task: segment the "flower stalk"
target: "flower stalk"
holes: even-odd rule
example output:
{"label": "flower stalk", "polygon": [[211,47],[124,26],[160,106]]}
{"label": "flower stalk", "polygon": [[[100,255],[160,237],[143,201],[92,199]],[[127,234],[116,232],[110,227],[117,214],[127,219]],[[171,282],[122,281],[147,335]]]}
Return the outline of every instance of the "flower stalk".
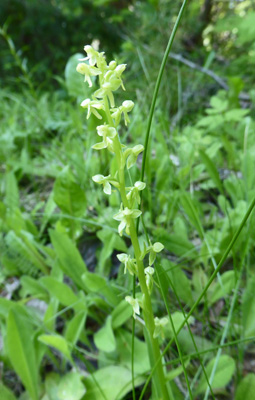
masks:
{"label": "flower stalk", "polygon": [[[135,165],[139,153],[143,151],[143,145],[137,145],[132,148],[126,148],[120,141],[117,129],[123,117],[125,126],[130,122],[129,115],[135,105],[131,100],[125,100],[119,108],[115,106],[114,92],[121,87],[125,91],[122,79],[122,75],[126,67],[125,63],[117,65],[116,61],[112,61],[107,65],[104,54],[96,51],[90,46],[84,46],[87,55],[77,67],[77,71],[85,76],[85,81],[92,87],[94,78],[99,77],[99,88],[94,93],[91,100],[86,98],[80,105],[88,110],[87,119],[92,114],[101,121],[105,115],[106,123],[97,127],[97,132],[102,140],[91,147],[97,150],[106,149],[116,157],[118,168],[116,176],[97,174],[92,178],[94,182],[102,185],[105,194],[111,195],[111,184],[120,192],[121,203],[120,210],[113,218],[119,222],[118,232],[121,236],[125,231],[130,237],[134,253],[134,258],[124,253],[118,255],[119,260],[126,266],[124,271],[137,276],[142,294],[142,299],[140,303],[130,295],[125,298],[132,305],[134,318],[140,314],[141,307],[144,320],[149,340],[148,346],[152,349],[151,368],[161,356],[160,348],[157,337],[160,329],[159,318],[154,318],[151,300],[151,293],[153,289],[153,277],[154,269],[152,265],[157,255],[164,247],[161,243],[150,244],[141,251],[134,220],[140,216],[142,212],[138,208],[140,201],[140,193],[146,186],[144,182],[136,182],[133,187],[126,187],[125,178],[125,170]],[[165,380],[163,365],[160,361],[156,367],[154,380],[158,399],[166,400],[170,399]],[[146,254],[149,254],[149,265],[145,268],[144,262]]]}

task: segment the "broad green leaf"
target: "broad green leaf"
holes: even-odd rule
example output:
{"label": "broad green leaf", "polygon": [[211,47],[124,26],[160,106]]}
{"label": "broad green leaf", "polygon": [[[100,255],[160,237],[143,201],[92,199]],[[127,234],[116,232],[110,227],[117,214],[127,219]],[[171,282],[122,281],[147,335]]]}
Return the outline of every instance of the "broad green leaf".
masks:
{"label": "broad green leaf", "polygon": [[106,320],[105,325],[98,331],[94,334],[94,340],[95,344],[99,350],[106,352],[111,352],[115,350],[116,346],[116,342],[114,334],[112,328],[112,317],[108,316]]}
{"label": "broad green leaf", "polygon": [[221,298],[223,298],[227,295],[234,289],[236,280],[235,277],[235,273],[233,270],[229,271],[228,271],[221,275],[221,279],[222,287],[219,281],[208,291],[208,303],[211,304],[215,303],[217,301]]}
{"label": "broad green leaf", "polygon": [[[132,389],[132,382],[131,371],[121,366],[110,366],[97,370],[93,375],[99,385],[96,384],[91,375],[85,378],[84,382],[87,390],[83,400],[119,400],[123,399],[125,395]],[[144,378],[135,378],[135,386],[138,386],[144,382]],[[97,386],[100,385],[100,388]],[[102,391],[104,394],[103,396]]]}
{"label": "broad green leaf", "polygon": [[27,295],[31,295],[35,297],[37,297],[41,299],[48,299],[48,295],[47,291],[39,281],[29,276],[22,276],[20,280],[22,287],[21,291],[20,289],[20,294],[22,297],[26,297]]}
{"label": "broad green leaf", "polygon": [[13,393],[12,393],[10,389],[7,388],[4,384],[0,382],[0,399],[5,400],[16,400],[16,398]]}
{"label": "broad green leaf", "polygon": [[100,253],[99,260],[98,259],[99,265],[99,271],[103,271],[106,260],[110,257],[114,249],[122,252],[126,252],[127,248],[125,243],[123,239],[117,234],[111,230],[109,229],[103,229],[97,233],[98,238],[102,241],[103,245],[103,247]]}
{"label": "broad green leaf", "polygon": [[84,328],[84,326],[87,314],[86,311],[80,311],[69,321],[67,322],[67,326],[65,334],[65,338],[70,344],[75,345],[78,340],[81,333]]}
{"label": "broad green leaf", "polygon": [[2,297],[0,297],[0,317],[7,318],[10,310],[13,306],[15,303],[13,301],[6,299]]}
{"label": "broad green leaf", "polygon": [[87,272],[82,275],[82,280],[88,292],[95,292],[104,296],[109,303],[114,306],[115,306],[119,303],[119,299],[117,295],[116,296],[115,291],[110,285],[110,280],[108,283],[105,278],[104,278],[98,274],[87,271]]}
{"label": "broad green leaf", "polygon": [[60,377],[57,373],[53,372],[46,375],[45,384],[46,392],[48,396],[49,400],[59,400],[58,393],[58,386],[60,381]]}
{"label": "broad green leaf", "polygon": [[79,299],[74,293],[70,287],[64,283],[60,282],[56,279],[51,277],[42,277],[40,280],[44,286],[52,296],[56,297],[59,301],[62,304],[67,307],[72,306],[70,307],[75,307],[80,300]]}
{"label": "broad green leaf", "polygon": [[66,275],[70,277],[74,281],[78,287],[85,288],[81,279],[82,275],[88,270],[78,250],[71,240],[66,234],[51,230],[50,231],[50,237],[58,259],[60,263],[60,266]]}
{"label": "broad green leaf", "polygon": [[[118,351],[120,359],[120,363],[125,367],[131,370],[131,365],[132,343],[132,334],[124,329],[120,329],[116,331],[117,352]],[[145,342],[140,340],[135,335],[134,342],[134,349],[135,347],[134,355],[134,368],[135,374],[143,374],[147,373],[150,368],[150,363],[149,359],[147,346]]]}
{"label": "broad green leaf", "polygon": [[72,363],[73,363],[71,355],[69,349],[68,344],[64,337],[61,336],[57,334],[53,334],[55,335],[40,335],[38,338],[38,340],[47,345],[53,347],[58,350]]}
{"label": "broad green leaf", "polygon": [[[180,365],[180,366],[176,368],[176,367],[166,374],[165,377],[166,381],[171,381],[184,372],[184,369],[182,365]],[[185,363],[184,361],[184,367],[187,368],[190,362],[189,358]]]}
{"label": "broad green leaf", "polygon": [[222,183],[220,179],[218,171],[215,165],[207,154],[201,150],[200,149],[199,153],[202,160],[205,166],[210,177],[213,181],[215,185],[221,193],[222,194],[224,195],[224,191]]}
{"label": "broad green leaf", "polygon": [[86,209],[86,199],[84,191],[80,187],[74,180],[72,176],[68,167],[65,167],[62,171],[57,178],[55,182],[53,190],[54,196],[54,200],[55,202],[63,212],[75,217],[79,217],[83,216]]}
{"label": "broad green leaf", "polygon": [[61,379],[58,386],[57,395],[59,400],[80,400],[83,396],[85,394],[86,390],[82,382],[81,381],[81,375],[76,372],[71,372],[62,377]]}
{"label": "broad green leaf", "polygon": [[[172,316],[172,320],[174,327],[175,331],[177,331],[182,324],[185,319],[185,317],[182,312],[176,311],[170,316]],[[166,324],[164,328],[164,332],[167,337],[171,337],[175,335],[174,334],[170,321]],[[194,322],[194,317],[192,316],[190,316],[188,320],[189,324],[193,324]]]}
{"label": "broad green leaf", "polygon": [[246,375],[239,384],[237,388],[234,400],[255,400],[255,375],[254,373],[250,373]]}
{"label": "broad green leaf", "polygon": [[80,59],[84,58],[84,54],[78,53],[77,53],[72,56],[69,59],[66,65],[65,70],[65,77],[66,85],[69,95],[76,97],[81,97],[83,98],[90,97],[91,90],[89,89],[88,85],[84,84],[84,78],[81,74],[76,71],[76,68],[78,64]]}
{"label": "broad green leaf", "polygon": [[112,315],[112,328],[115,329],[121,326],[132,316],[133,312],[132,306],[125,300],[123,300],[116,306],[112,312],[111,317]]}
{"label": "broad green leaf", "polygon": [[162,259],[162,267],[161,271],[162,275],[162,279],[170,279],[171,283],[171,285],[169,281],[169,287],[171,290],[175,290],[179,298],[187,304],[190,305],[194,304],[193,303],[193,297],[191,287],[191,283],[179,265],[175,265],[168,260],[164,259],[163,261]]}
{"label": "broad green leaf", "polygon": [[59,303],[57,299],[55,298],[51,298],[47,309],[44,315],[44,323],[45,327],[49,330],[54,330],[55,326],[56,316],[58,309]]}
{"label": "broad green leaf", "polygon": [[11,309],[7,321],[7,337],[8,355],[14,369],[19,376],[22,382],[29,393],[32,400],[38,400],[38,373],[33,338],[34,332],[29,322],[23,318],[21,313],[19,311],[19,307],[15,307],[15,309]]}
{"label": "broad green leaf", "polygon": [[[235,369],[235,362],[233,358],[227,355],[222,355],[219,359],[216,371],[214,375],[214,378],[210,386],[214,389],[224,388],[230,381],[234,373]],[[197,394],[204,393],[208,386],[206,379],[204,375],[202,375],[196,391]],[[205,369],[208,377],[211,375],[214,365],[216,358],[212,358],[214,359],[210,360]]]}

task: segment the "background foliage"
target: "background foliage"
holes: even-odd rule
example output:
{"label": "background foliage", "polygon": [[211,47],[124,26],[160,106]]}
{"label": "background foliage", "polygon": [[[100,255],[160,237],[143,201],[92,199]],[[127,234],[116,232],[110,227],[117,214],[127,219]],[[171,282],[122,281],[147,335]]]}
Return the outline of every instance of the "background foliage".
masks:
{"label": "background foliage", "polygon": [[[90,149],[95,142],[96,120],[88,120],[78,104],[92,93],[74,70],[85,44],[98,44],[109,60],[113,57],[127,65],[125,76],[126,93],[118,101],[128,98],[135,102],[131,124],[120,132],[129,144],[143,143],[153,89],[164,51],[181,3],[164,0],[137,1],[81,0],[66,1],[2,0],[0,7],[1,36],[0,57],[0,119],[0,322],[1,326],[0,365],[0,397],[9,400],[132,399],[131,368],[132,310],[123,298],[132,291],[132,281],[123,271],[115,254],[129,250],[129,238],[117,236],[117,223],[111,218],[120,208],[117,195],[108,200],[90,178],[99,171],[114,171],[116,167],[105,152],[101,158]],[[144,222],[151,239],[165,245],[163,258],[156,263],[159,272],[153,294],[153,306],[159,318],[168,315],[161,293],[166,295],[173,322],[168,324],[161,339],[162,348],[175,337],[175,333],[210,279],[255,195],[254,162],[255,158],[254,117],[255,10],[253,0],[235,1],[194,0],[189,2],[165,70],[153,122],[146,173],[147,188],[143,200]],[[219,273],[189,321],[191,329],[183,328],[178,336],[181,354],[175,341],[166,355],[167,375],[176,399],[188,399],[186,373],[194,399],[219,399],[253,399],[255,379],[253,362],[255,329],[254,270],[254,217],[248,221]],[[148,374],[149,356],[143,339],[142,324],[136,323],[134,364],[137,399]],[[139,166],[131,172],[130,181],[139,180]],[[145,396],[153,398],[149,384]],[[212,392],[208,388],[206,374],[211,380]],[[141,228],[142,239],[146,236]]]}

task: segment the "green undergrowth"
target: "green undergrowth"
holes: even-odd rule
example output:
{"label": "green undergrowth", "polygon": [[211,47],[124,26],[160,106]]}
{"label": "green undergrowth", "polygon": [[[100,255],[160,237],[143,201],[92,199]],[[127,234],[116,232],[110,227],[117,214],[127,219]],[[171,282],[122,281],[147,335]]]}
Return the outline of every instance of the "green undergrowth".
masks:
{"label": "green undergrowth", "polygon": [[[75,70],[80,54],[75,54],[69,60],[55,92],[31,91],[29,87],[17,92],[6,88],[1,91],[0,180],[0,398],[4,400],[101,400],[157,399],[151,381],[150,355],[144,339],[144,320],[138,317],[133,330],[132,307],[124,299],[133,293],[133,280],[116,257],[119,252],[129,252],[131,244],[129,235],[118,236],[118,223],[112,218],[119,210],[119,198],[116,191],[109,199],[91,179],[100,170],[102,174],[114,173],[116,166],[114,159],[103,149],[99,154],[90,148],[95,142],[96,119],[93,115],[88,121],[79,106],[81,100],[91,95],[91,89],[86,87]],[[164,75],[162,89],[159,93],[149,138],[145,168],[146,185],[142,203],[143,219],[139,225],[140,244],[143,248],[147,234],[152,242],[162,242],[164,250],[155,262],[154,288],[151,297],[154,314],[167,321],[159,335],[160,348],[164,354],[164,369],[168,387],[176,400],[191,399],[253,399],[255,380],[251,361],[255,350],[254,243],[255,234],[253,210],[255,194],[255,139],[254,94],[247,84],[249,77],[228,79],[228,90],[214,86],[212,96],[208,87],[197,108],[185,102],[179,78],[184,75],[184,83],[194,76],[181,66],[172,93],[181,100],[166,102],[167,80]],[[135,65],[124,58],[134,50],[128,41],[118,57],[121,62],[128,62],[125,97],[117,97],[119,102],[128,97],[136,102],[128,128],[121,127],[120,131],[129,147],[144,142],[149,110],[148,100],[157,72],[156,67],[146,69],[148,54],[142,46]],[[126,182],[137,182],[141,177],[142,159],[139,155],[137,164],[126,176]],[[193,80],[191,93],[202,92],[201,80]],[[136,84],[135,75],[138,69],[145,80]],[[216,23],[216,32],[223,30],[222,24]],[[244,36],[240,36],[240,45],[245,42]],[[233,65],[236,74],[237,60]]]}

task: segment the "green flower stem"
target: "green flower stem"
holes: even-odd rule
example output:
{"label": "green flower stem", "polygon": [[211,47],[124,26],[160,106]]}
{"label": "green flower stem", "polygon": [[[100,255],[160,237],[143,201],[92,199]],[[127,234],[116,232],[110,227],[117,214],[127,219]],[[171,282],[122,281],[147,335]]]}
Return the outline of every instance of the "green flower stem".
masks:
{"label": "green flower stem", "polygon": [[[143,262],[141,259],[141,251],[135,225],[133,219],[130,217],[130,236],[133,247],[138,269],[138,278],[143,296],[143,312],[145,324],[149,334],[153,353],[153,358],[155,361],[161,358],[161,354],[158,339],[153,337],[155,328],[154,317],[150,295],[147,288]],[[126,195],[125,175],[124,170],[125,164],[123,158],[123,154],[120,141],[117,135],[113,140],[114,150],[119,168],[118,175],[120,188],[119,189],[123,206],[130,208],[130,205]],[[158,363],[156,370],[157,378],[160,385],[162,400],[170,400],[166,384],[162,361]],[[105,96],[104,100],[105,110],[109,125],[115,128],[109,109],[108,100]]]}

